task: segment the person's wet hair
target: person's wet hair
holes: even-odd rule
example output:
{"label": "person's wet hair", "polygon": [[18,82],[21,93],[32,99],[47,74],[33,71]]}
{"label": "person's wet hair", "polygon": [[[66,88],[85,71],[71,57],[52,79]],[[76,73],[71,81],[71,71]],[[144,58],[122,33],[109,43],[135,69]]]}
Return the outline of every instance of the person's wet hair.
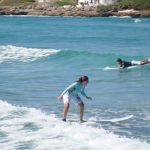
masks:
{"label": "person's wet hair", "polygon": [[117,62],[122,63],[122,59],[118,58],[117,61]]}

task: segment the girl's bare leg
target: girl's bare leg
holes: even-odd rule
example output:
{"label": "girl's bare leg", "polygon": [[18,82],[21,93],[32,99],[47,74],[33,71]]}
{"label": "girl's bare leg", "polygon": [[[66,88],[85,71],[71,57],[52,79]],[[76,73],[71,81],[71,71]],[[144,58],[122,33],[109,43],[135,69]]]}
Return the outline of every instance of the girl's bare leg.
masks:
{"label": "girl's bare leg", "polygon": [[63,118],[63,119],[61,120],[66,121],[67,114],[69,109],[69,103],[65,103],[64,105]]}
{"label": "girl's bare leg", "polygon": [[84,104],[82,103],[79,104],[80,110],[80,122],[83,123],[84,122],[83,118],[84,112]]}

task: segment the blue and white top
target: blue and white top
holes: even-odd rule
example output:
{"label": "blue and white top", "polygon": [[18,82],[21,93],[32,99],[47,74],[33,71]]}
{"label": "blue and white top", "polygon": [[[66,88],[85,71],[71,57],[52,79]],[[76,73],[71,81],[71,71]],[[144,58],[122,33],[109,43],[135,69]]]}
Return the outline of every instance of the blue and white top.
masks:
{"label": "blue and white top", "polygon": [[64,90],[61,95],[63,96],[64,95],[68,92],[71,96],[78,97],[78,94],[80,94],[85,97],[87,97],[87,96],[84,91],[85,87],[85,85],[84,87],[81,83],[77,82],[75,82],[73,83]]}

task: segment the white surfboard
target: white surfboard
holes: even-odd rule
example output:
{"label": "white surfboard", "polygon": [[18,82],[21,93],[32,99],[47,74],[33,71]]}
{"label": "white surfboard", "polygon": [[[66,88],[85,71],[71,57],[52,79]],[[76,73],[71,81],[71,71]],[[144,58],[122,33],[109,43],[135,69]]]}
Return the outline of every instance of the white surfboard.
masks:
{"label": "white surfboard", "polygon": [[102,69],[106,71],[110,71],[113,70],[111,71],[116,70],[124,70],[128,69],[126,70],[130,69],[128,70],[133,69],[139,67],[139,65],[135,65],[137,66],[132,66],[125,68],[111,67],[108,66]]}
{"label": "white surfboard", "polygon": [[[81,124],[89,124],[93,125],[91,124],[102,123],[114,123],[126,121],[134,117],[133,115],[129,115],[124,117],[111,119],[105,120],[90,120],[86,121],[83,123]],[[80,122],[76,120],[69,120],[69,122],[73,123],[74,122]]]}
{"label": "white surfboard", "polygon": [[133,69],[139,67],[139,65],[135,65],[137,66],[132,66],[125,68],[128,69]]}
{"label": "white surfboard", "polygon": [[129,115],[129,116],[118,118],[116,118],[108,120],[101,120],[97,122],[111,122],[112,123],[125,121],[130,119],[134,117],[133,115]]}

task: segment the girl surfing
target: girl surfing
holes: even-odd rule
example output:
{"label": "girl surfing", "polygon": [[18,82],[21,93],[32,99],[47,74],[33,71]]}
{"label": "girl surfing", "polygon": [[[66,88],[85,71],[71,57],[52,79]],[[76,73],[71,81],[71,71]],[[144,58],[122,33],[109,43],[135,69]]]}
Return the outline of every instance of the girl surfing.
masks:
{"label": "girl surfing", "polygon": [[86,98],[90,100],[92,100],[92,98],[86,95],[84,91],[84,90],[87,85],[89,81],[88,77],[86,76],[81,76],[77,81],[73,83],[63,91],[61,95],[56,98],[59,100],[63,100],[64,104],[64,109],[63,116],[62,120],[65,121],[66,121],[67,114],[69,109],[70,102],[73,102],[79,106],[80,110],[80,123],[86,122],[83,120],[84,108],[84,104],[80,97],[79,98],[79,94],[80,94]]}

